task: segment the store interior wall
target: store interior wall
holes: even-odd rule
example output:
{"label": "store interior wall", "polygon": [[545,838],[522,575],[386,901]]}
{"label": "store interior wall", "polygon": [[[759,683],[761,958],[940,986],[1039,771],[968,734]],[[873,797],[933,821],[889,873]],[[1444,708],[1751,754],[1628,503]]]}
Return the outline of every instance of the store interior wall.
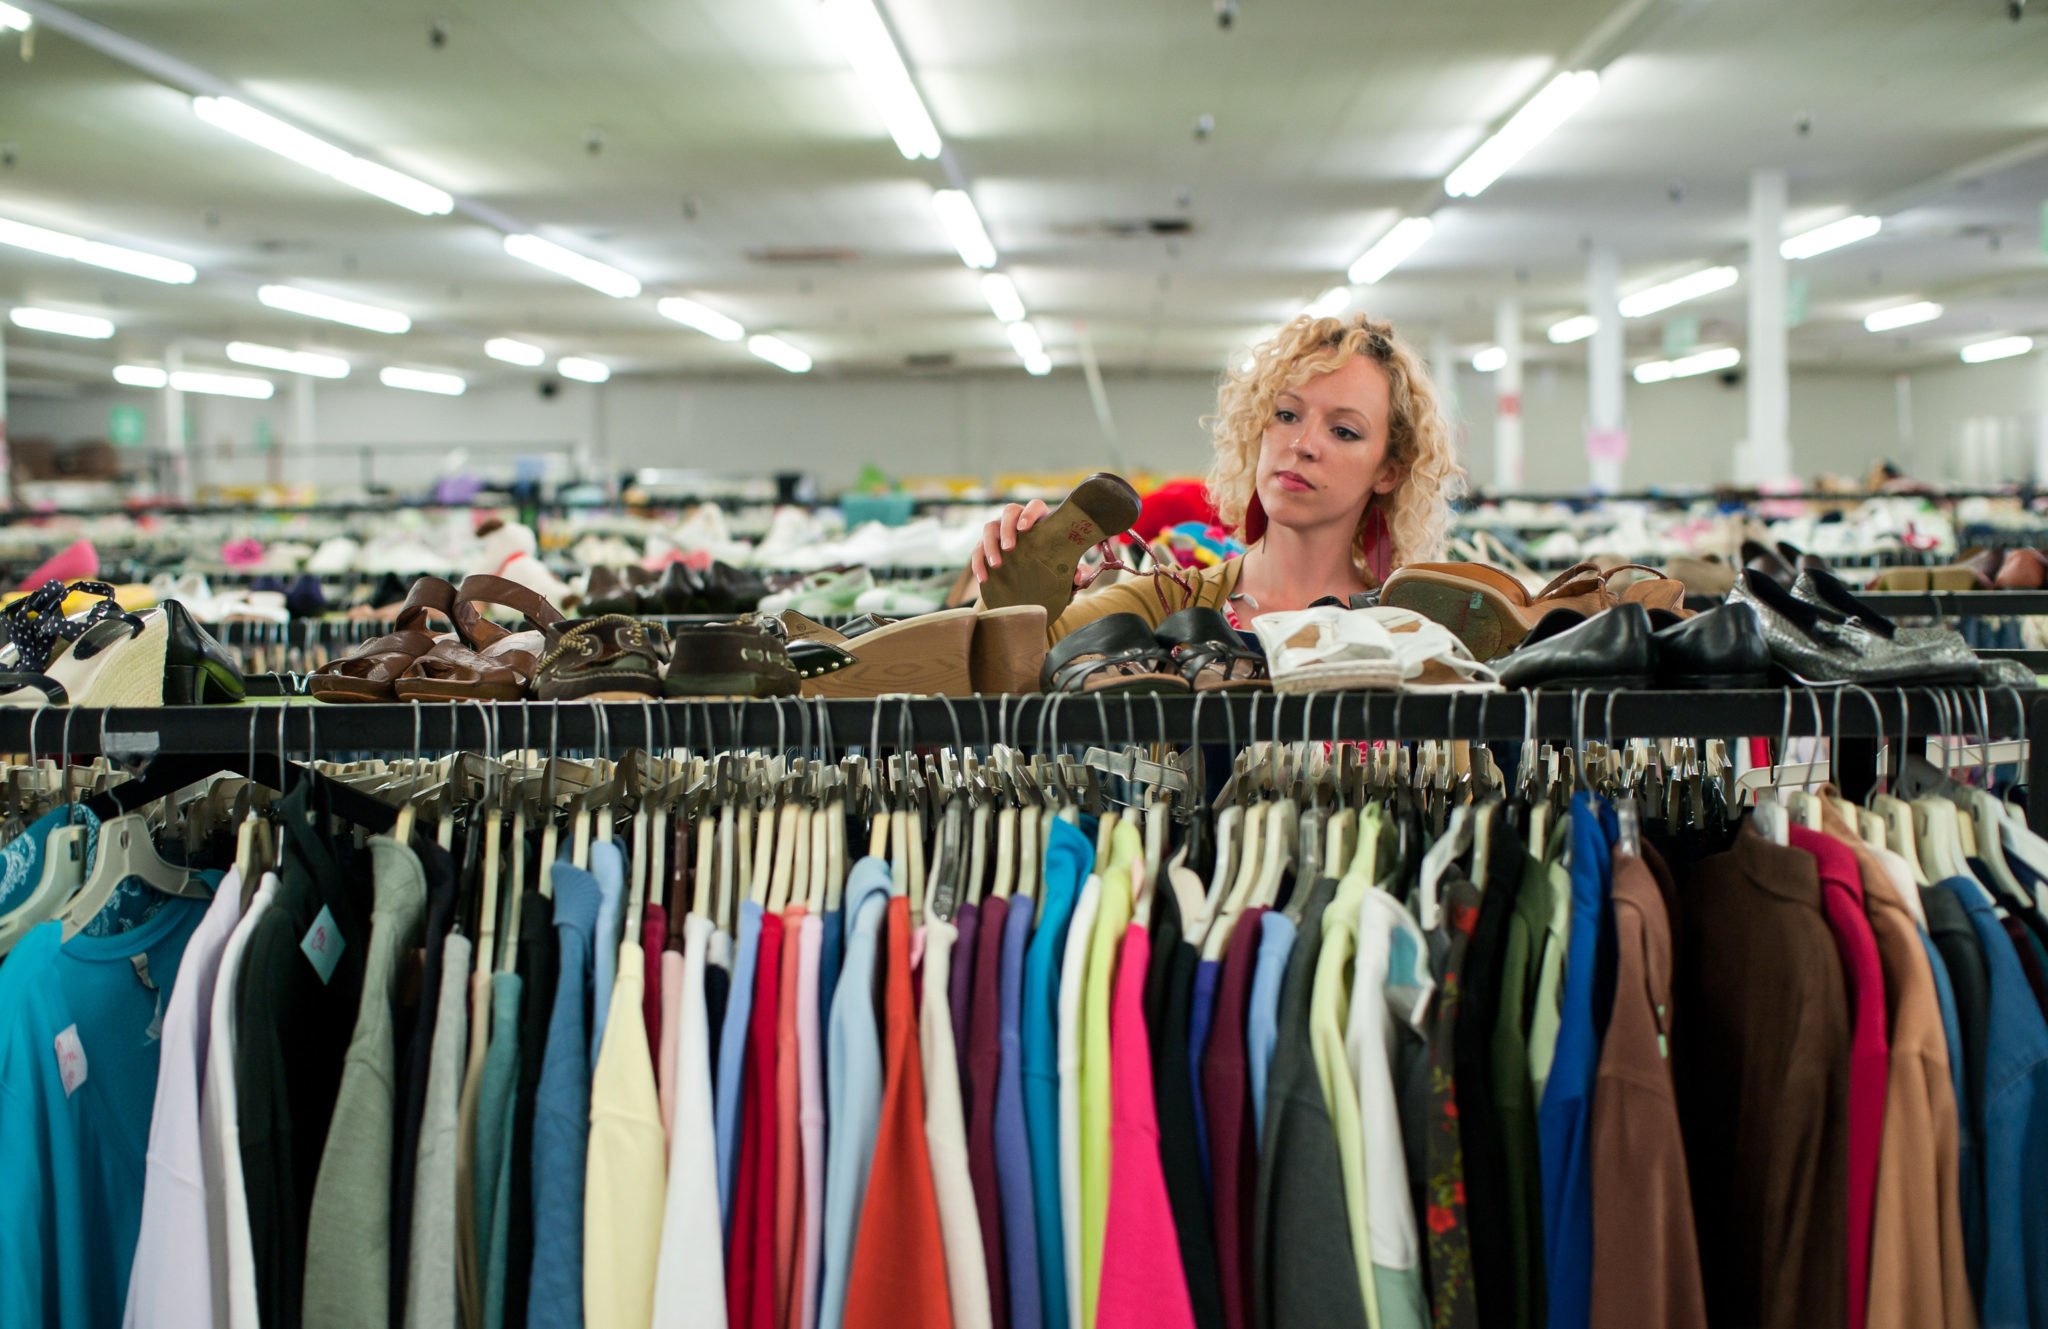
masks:
{"label": "store interior wall", "polygon": [[[827,491],[849,484],[869,462],[897,475],[969,475],[1097,469],[1191,474],[1206,467],[1210,442],[1200,417],[1215,407],[1215,378],[1200,374],[1110,375],[1104,380],[1116,437],[1106,437],[1080,375],[1034,379],[994,373],[930,378],[621,378],[600,387],[567,382],[544,398],[537,379],[480,385],[461,398],[442,398],[365,384],[314,383],[315,447],[301,448],[291,387],[269,402],[186,396],[194,481],[205,485],[277,481],[335,486],[425,483],[446,466],[453,448],[479,469],[507,469],[517,455],[541,455],[559,479],[581,458],[595,475],[663,465],[753,475],[769,468],[810,471]],[[1797,469],[1860,476],[1884,458],[1925,479],[1983,483],[2033,478],[2039,441],[2048,437],[2048,354],[1993,364],[1924,369],[1905,376],[1810,370],[1792,375],[1791,432]],[[1628,488],[1732,481],[1735,446],[1745,427],[1744,388],[1710,377],[1628,388]],[[1579,366],[1536,364],[1524,373],[1526,491],[1574,490],[1587,483],[1582,441],[1587,385]],[[161,447],[164,419],[159,394],[116,390],[68,397],[14,395],[8,403],[10,436],[67,442],[106,437],[109,406],[125,402],[146,412],[150,447]],[[1458,432],[1475,483],[1493,483],[1493,379],[1467,370],[1457,374]],[[267,459],[257,445],[267,434],[283,451]],[[366,462],[359,440],[379,440]]]}

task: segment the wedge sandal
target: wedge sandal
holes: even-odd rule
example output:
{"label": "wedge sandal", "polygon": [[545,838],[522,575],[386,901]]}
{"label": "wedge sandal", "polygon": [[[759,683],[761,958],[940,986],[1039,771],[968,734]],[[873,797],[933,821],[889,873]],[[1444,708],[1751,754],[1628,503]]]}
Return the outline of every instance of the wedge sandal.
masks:
{"label": "wedge sandal", "polygon": [[1516,579],[1498,569],[1475,563],[1424,563],[1404,565],[1390,575],[1380,593],[1379,605],[1410,610],[1449,629],[1477,659],[1493,659],[1513,649],[1546,614],[1555,608],[1573,608],[1590,615],[1615,603],[1596,564],[1584,561],[1565,571],[1533,595]]}
{"label": "wedge sandal", "polygon": [[1074,575],[1083,555],[1097,544],[1127,531],[1139,516],[1141,501],[1135,489],[1119,476],[1099,472],[1088,477],[1068,495],[1061,505],[1017,537],[1015,548],[1004,552],[982,587],[982,603],[990,609],[1034,604],[1044,608],[1049,622],[1056,620],[1074,596]]}

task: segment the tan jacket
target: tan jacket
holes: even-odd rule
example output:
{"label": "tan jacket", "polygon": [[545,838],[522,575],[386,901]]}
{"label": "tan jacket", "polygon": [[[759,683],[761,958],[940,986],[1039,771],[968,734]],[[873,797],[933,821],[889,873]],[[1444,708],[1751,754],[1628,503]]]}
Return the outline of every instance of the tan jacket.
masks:
{"label": "tan jacket", "polygon": [[1866,910],[1876,938],[1887,998],[1890,1054],[1872,1235],[1867,1329],[1974,1329],[1977,1322],[1963,1255],[1958,1173],[1959,1124],[1947,1047],[1932,970],[1916,926],[1881,863],[1831,805],[1824,805],[1823,831],[1849,845],[1858,862]]}

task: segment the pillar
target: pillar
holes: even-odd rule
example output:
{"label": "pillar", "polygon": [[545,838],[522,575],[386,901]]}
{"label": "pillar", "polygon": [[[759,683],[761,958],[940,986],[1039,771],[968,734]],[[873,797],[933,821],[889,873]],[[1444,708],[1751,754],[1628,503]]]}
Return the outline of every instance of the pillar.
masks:
{"label": "pillar", "polygon": [[1738,481],[1753,484],[1787,479],[1793,470],[1789,439],[1789,383],[1785,261],[1780,254],[1787,197],[1786,175],[1782,169],[1758,169],[1751,175],[1748,274],[1748,344],[1745,356],[1747,400],[1747,446],[1738,456]]}
{"label": "pillar", "polygon": [[[161,402],[167,470],[170,479],[168,498],[174,502],[190,502],[193,496],[190,486],[189,461],[184,425],[184,402],[182,392],[168,383],[162,393]],[[182,349],[174,343],[165,350],[164,366],[167,376],[174,376],[183,370]]]}
{"label": "pillar", "polygon": [[1592,250],[1588,263],[1588,308],[1599,324],[1588,345],[1588,407],[1586,447],[1591,488],[1601,494],[1619,491],[1628,448],[1625,409],[1624,327],[1619,308],[1620,264],[1615,250],[1601,245]]}
{"label": "pillar", "polygon": [[[305,457],[307,471],[313,470],[313,457],[317,442],[316,419],[316,380],[312,375],[297,375],[292,390],[294,424],[290,441],[291,448]],[[269,464],[272,484],[282,486],[286,481],[284,459],[286,448],[274,443]]]}
{"label": "pillar", "polygon": [[1495,314],[1495,340],[1505,358],[1495,377],[1496,402],[1495,407],[1493,487],[1497,493],[1516,492],[1524,487],[1524,446],[1522,413],[1523,349],[1520,301],[1514,298],[1505,298],[1497,303]]}
{"label": "pillar", "polygon": [[1429,358],[1431,373],[1439,394],[1439,404],[1445,419],[1452,429],[1454,438],[1462,439],[1463,435],[1459,405],[1458,360],[1455,344],[1447,327],[1439,325],[1432,334]]}
{"label": "pillar", "polygon": [[4,334],[0,334],[0,505],[11,504],[11,456],[8,445],[7,418],[7,365],[6,342]]}

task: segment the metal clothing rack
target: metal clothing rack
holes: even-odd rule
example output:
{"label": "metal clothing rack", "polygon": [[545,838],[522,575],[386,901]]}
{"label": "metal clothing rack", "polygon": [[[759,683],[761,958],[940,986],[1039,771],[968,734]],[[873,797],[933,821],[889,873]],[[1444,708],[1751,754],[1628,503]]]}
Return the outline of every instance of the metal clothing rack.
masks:
{"label": "metal clothing rack", "polygon": [[[2048,723],[2048,690],[1788,688],[1763,690],[1438,693],[1352,692],[1281,696],[1259,692],[1160,696],[1058,694],[1003,697],[611,702],[534,702],[336,705],[313,702],[204,707],[0,709],[0,752],[107,756],[142,763],[161,756],[243,759],[250,751],[336,757],[522,748],[617,753],[640,747],[848,749],[1005,743],[1029,750],[1074,743],[1325,741],[1450,739],[1498,743],[1656,738],[1830,737],[1837,782],[1850,798],[1860,798],[1875,779],[1879,744],[1944,733],[1996,740],[2022,738]],[[2029,744],[2026,787],[2048,790],[2048,744]],[[2048,797],[2034,799],[2029,821],[2048,833]]]}

